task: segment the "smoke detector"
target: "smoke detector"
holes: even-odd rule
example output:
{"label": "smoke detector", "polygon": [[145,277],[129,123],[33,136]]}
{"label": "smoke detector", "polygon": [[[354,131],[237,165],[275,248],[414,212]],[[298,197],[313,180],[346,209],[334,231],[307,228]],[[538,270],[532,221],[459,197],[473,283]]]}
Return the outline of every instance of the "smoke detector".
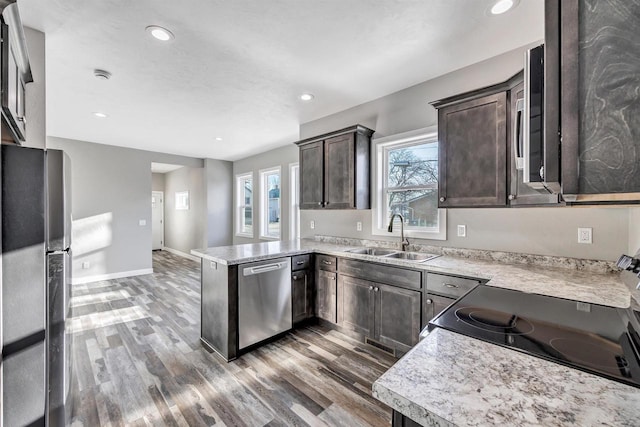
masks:
{"label": "smoke detector", "polygon": [[97,69],[94,70],[94,75],[97,79],[102,80],[109,80],[111,77],[111,73],[108,72],[108,71]]}

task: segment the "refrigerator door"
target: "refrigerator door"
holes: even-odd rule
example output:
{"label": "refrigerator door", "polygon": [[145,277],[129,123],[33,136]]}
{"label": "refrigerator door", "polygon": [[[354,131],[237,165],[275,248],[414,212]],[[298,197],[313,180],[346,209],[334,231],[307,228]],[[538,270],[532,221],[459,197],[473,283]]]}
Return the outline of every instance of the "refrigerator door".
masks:
{"label": "refrigerator door", "polygon": [[44,151],[22,147],[1,145],[2,223],[2,348],[3,360],[2,375],[3,391],[2,419],[5,426],[39,424],[45,413],[45,374],[46,352],[45,338],[46,312],[45,269],[45,182]]}
{"label": "refrigerator door", "polygon": [[62,150],[46,150],[47,180],[47,251],[60,251],[69,248],[71,243],[71,182],[70,159]]}
{"label": "refrigerator door", "polygon": [[65,251],[50,253],[47,256],[48,284],[48,315],[47,336],[49,345],[48,364],[48,386],[49,390],[48,405],[48,420],[50,426],[65,426],[65,405],[68,389],[70,369],[69,356],[69,340],[65,332],[68,313],[68,274],[70,270],[70,255]]}

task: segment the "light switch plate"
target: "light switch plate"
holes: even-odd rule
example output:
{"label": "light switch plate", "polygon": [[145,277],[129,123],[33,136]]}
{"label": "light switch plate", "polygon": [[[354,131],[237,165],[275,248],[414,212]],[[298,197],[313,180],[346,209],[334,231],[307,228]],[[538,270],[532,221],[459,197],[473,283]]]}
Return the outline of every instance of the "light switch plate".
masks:
{"label": "light switch plate", "polygon": [[458,225],[457,228],[457,236],[460,237],[466,237],[466,225]]}
{"label": "light switch plate", "polygon": [[315,229],[315,222],[316,221],[312,220],[310,222],[310,229]]}
{"label": "light switch plate", "polygon": [[585,244],[592,244],[592,228],[578,228],[578,243]]}
{"label": "light switch plate", "polygon": [[90,262],[83,262],[82,265],[82,269],[89,269],[90,267]]}
{"label": "light switch plate", "polygon": [[146,226],[146,220],[142,219],[140,220],[139,221],[139,226]]}
{"label": "light switch plate", "polygon": [[359,220],[356,224],[356,230],[358,231],[362,231],[362,222],[360,221]]}

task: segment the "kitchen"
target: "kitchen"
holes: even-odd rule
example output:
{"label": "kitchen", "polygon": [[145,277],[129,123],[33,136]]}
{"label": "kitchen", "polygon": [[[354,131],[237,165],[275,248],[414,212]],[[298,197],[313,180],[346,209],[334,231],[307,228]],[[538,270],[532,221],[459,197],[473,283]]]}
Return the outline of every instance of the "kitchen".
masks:
{"label": "kitchen", "polygon": [[[438,112],[427,103],[507,81],[523,67],[523,47],[532,47],[544,37],[541,28],[530,39],[519,40],[510,48],[488,54],[455,66],[445,75],[420,78],[414,82],[363,100],[300,122],[299,129],[277,148],[265,152],[266,146],[232,161],[212,160],[222,158],[215,153],[204,155],[204,160],[182,155],[174,148],[150,152],[82,142],[99,140],[109,127],[102,122],[91,123],[95,137],[65,136],[58,123],[65,120],[51,107],[47,108],[47,148],[61,148],[70,155],[74,169],[74,220],[87,219],[88,235],[74,235],[74,240],[82,250],[74,259],[73,272],[80,290],[91,290],[91,281],[122,278],[147,274],[157,269],[150,256],[149,231],[137,221],[150,219],[150,208],[141,195],[151,192],[149,162],[177,163],[203,170],[205,177],[218,173],[226,184],[225,191],[205,180],[208,194],[202,204],[203,215],[218,215],[215,221],[207,222],[191,249],[274,240],[288,240],[296,235],[295,216],[290,188],[295,171],[291,166],[299,161],[299,149],[291,142],[317,137],[358,123],[377,132],[373,136],[375,144],[385,144],[384,138],[436,125]],[[490,256],[530,254],[551,262],[561,259],[595,260],[598,266],[611,265],[621,253],[633,254],[640,245],[638,233],[638,208],[625,205],[618,207],[596,205],[587,207],[493,208],[451,208],[446,210],[446,240],[416,240],[408,230],[409,242],[417,248],[422,245],[433,251],[448,249],[459,256]],[[388,224],[378,224],[374,209],[359,210],[300,209],[299,237],[325,239],[332,236],[349,249],[358,241],[365,247],[377,243],[398,249],[399,236],[388,237],[376,232]],[[239,224],[236,209],[240,208],[234,178],[251,173],[257,189],[261,171],[267,173],[280,166],[280,237],[260,236],[262,220],[258,215],[261,190],[256,191],[253,202],[255,213],[252,224]],[[64,42],[71,43],[68,35],[61,31],[47,34],[47,56]],[[591,228],[593,244],[577,243],[577,228]],[[47,102],[60,102],[60,95],[53,81],[47,81]],[[532,4],[522,0],[515,9],[502,17],[513,18]],[[71,71],[47,60],[47,75]],[[253,238],[243,237],[238,225],[250,225],[255,228]],[[528,11],[542,26],[541,2],[535,2],[537,12]],[[112,68],[113,78],[103,83],[115,85],[121,76]],[[492,2],[485,2],[477,11],[483,15]],[[36,73],[34,49],[29,46],[32,65]],[[90,75],[94,67],[109,67],[94,62],[86,72]],[[24,9],[23,21],[28,22],[28,9]],[[315,91],[316,99],[308,106],[320,101],[319,93]],[[27,85],[27,92],[33,89],[34,82]],[[82,267],[85,262],[90,264],[89,270]],[[228,147],[219,146],[220,154]],[[105,164],[119,166],[105,169]],[[372,163],[372,176],[377,176]],[[229,226],[220,228],[219,221]],[[144,40],[150,50],[152,43]],[[28,129],[29,138],[34,134]]]}

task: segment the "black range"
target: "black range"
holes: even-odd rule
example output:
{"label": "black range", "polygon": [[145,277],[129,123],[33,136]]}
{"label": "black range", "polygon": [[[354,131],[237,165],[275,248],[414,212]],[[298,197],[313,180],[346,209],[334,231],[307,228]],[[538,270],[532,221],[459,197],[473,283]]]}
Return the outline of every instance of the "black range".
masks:
{"label": "black range", "polygon": [[623,309],[547,296],[532,294],[484,285],[479,285],[463,296],[430,322],[429,330],[439,327],[523,352],[640,388],[640,313],[630,309]]}

